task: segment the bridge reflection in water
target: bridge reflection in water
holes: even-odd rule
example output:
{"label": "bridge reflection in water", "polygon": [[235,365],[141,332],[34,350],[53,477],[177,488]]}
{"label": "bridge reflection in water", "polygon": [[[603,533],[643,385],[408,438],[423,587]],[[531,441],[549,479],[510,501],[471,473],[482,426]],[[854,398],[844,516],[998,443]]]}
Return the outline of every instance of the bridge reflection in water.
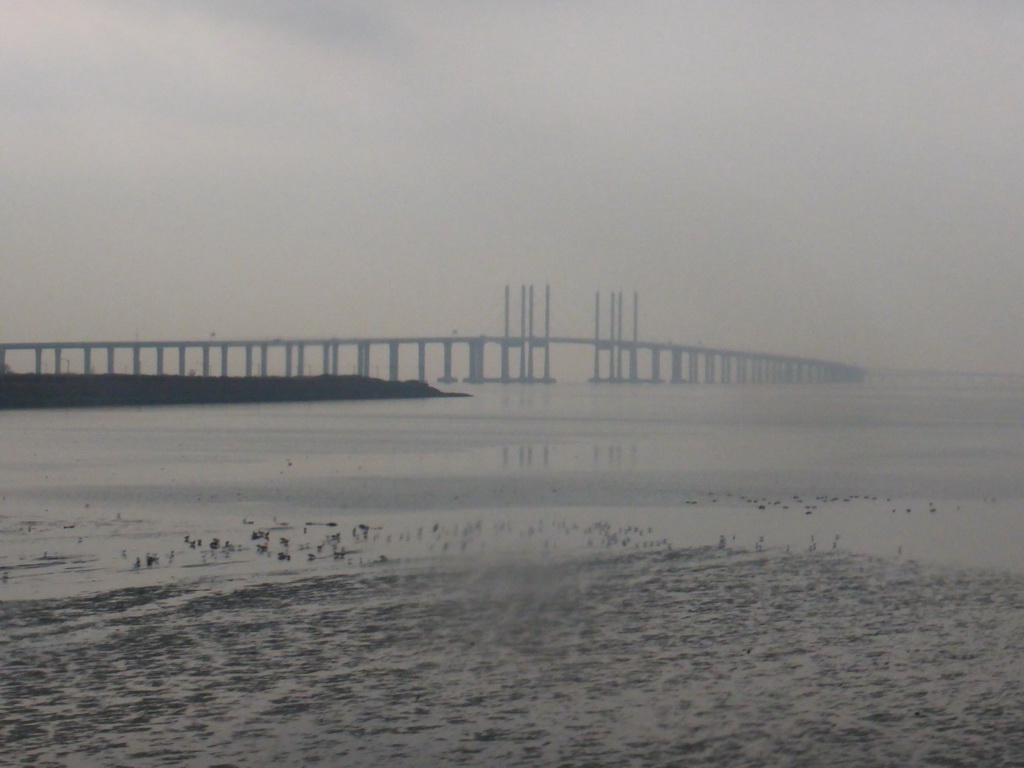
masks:
{"label": "bridge reflection in water", "polygon": [[[503,335],[271,339],[257,340],[182,340],[26,343],[0,343],[0,372],[14,365],[14,359],[38,373],[110,373],[199,375],[292,376],[352,373],[396,380],[411,378],[427,381],[429,370],[439,371],[441,383],[553,383],[553,351],[557,348],[588,350],[593,357],[593,383],[731,383],[782,384],[862,381],[866,373],[863,368],[825,360],[641,340],[638,333],[637,296],[633,296],[633,335],[624,338],[622,292],[609,295],[610,317],[606,335],[602,335],[600,294],[596,297],[594,337],[553,336],[550,332],[550,290],[545,287],[543,331],[534,327],[534,286],[522,286],[520,293],[520,320],[518,332],[512,331],[510,289],[505,288],[505,326]],[[415,370],[410,370],[409,351],[414,352]]]}

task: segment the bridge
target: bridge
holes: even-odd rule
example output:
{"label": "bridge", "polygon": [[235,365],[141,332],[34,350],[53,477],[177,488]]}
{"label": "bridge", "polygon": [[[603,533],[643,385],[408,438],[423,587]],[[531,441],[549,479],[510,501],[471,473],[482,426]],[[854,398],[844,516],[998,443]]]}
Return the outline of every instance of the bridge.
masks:
{"label": "bridge", "polygon": [[[10,370],[15,357],[37,373],[110,373],[199,375],[292,376],[351,373],[400,380],[407,377],[427,381],[429,369],[438,371],[440,383],[554,383],[554,348],[577,348],[592,354],[594,383],[661,383],[692,383],[783,384],[863,381],[866,371],[856,366],[818,359],[640,340],[638,332],[638,296],[633,293],[633,335],[624,337],[623,293],[610,293],[608,326],[602,333],[601,294],[596,295],[593,337],[553,336],[550,331],[550,289],[545,286],[543,330],[535,322],[535,287],[523,285],[519,293],[519,329],[512,328],[510,287],[505,288],[504,333],[499,335],[238,339],[160,340],[0,343],[0,371]],[[386,361],[386,376],[382,376],[375,359]],[[410,348],[415,354],[415,376],[411,375]]]}

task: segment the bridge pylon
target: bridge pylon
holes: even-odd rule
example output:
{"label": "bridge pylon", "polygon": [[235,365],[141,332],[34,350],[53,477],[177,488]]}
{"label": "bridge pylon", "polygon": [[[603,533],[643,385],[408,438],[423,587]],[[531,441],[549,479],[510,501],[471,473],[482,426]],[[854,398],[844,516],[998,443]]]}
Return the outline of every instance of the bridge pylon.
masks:
{"label": "bridge pylon", "polygon": [[[538,336],[535,285],[522,284],[519,291],[519,325],[518,334],[513,335],[511,321],[513,308],[511,287],[506,284],[504,292],[504,335],[497,340],[492,337],[482,337],[468,340],[468,375],[461,380],[465,383],[556,383],[551,374],[550,334],[551,326],[551,290],[549,285],[544,286],[543,332]],[[498,377],[487,377],[485,365],[485,355],[487,344],[496,342],[499,346],[500,370]]]}

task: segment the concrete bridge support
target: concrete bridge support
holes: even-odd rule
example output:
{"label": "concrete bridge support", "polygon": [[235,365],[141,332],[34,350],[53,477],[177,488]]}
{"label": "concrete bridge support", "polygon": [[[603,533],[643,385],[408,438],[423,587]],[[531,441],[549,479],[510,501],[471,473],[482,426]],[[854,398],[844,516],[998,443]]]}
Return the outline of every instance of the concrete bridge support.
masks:
{"label": "concrete bridge support", "polygon": [[453,383],[457,381],[452,374],[452,342],[447,340],[443,342],[443,359],[444,371],[443,376],[438,380],[442,383]]}
{"label": "concrete bridge support", "polygon": [[396,341],[389,343],[389,380],[394,381],[399,381],[399,345]]}
{"label": "concrete bridge support", "polygon": [[467,342],[468,360],[468,374],[462,381],[466,383],[483,383],[484,359],[484,352],[483,345],[475,341]]}
{"label": "concrete bridge support", "polygon": [[370,376],[371,358],[371,342],[359,342],[357,345],[357,374],[361,376]]}
{"label": "concrete bridge support", "polygon": [[503,383],[508,383],[511,381],[510,370],[510,355],[511,349],[510,342],[506,333],[506,338],[501,342],[500,353],[500,378]]}
{"label": "concrete bridge support", "polygon": [[670,350],[671,369],[670,382],[674,384],[683,382],[682,371],[682,359],[683,351],[677,348]]}

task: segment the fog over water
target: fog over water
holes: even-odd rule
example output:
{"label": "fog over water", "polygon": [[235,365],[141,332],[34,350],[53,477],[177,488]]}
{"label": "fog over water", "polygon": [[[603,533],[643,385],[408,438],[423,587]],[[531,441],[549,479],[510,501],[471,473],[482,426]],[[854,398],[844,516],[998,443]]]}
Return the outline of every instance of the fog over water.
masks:
{"label": "fog over water", "polygon": [[54,766],[369,765],[1004,765],[1020,760],[1023,574],[1018,556],[1024,537],[1024,391],[1005,387],[961,388],[865,384],[784,387],[579,385],[476,387],[468,400],[4,413],[5,454],[0,470],[0,670],[0,762]]}
{"label": "fog over water", "polygon": [[1024,6],[1002,2],[650,2],[488,2],[196,0],[9,0],[0,6],[0,177],[0,258],[7,290],[0,311],[0,339],[11,341],[330,337],[500,333],[502,285],[551,284],[556,335],[588,336],[594,290],[641,292],[642,334],[647,339],[832,359],[871,367],[1024,372],[1018,341],[1024,331],[1024,235],[1018,202],[1024,195]]}

